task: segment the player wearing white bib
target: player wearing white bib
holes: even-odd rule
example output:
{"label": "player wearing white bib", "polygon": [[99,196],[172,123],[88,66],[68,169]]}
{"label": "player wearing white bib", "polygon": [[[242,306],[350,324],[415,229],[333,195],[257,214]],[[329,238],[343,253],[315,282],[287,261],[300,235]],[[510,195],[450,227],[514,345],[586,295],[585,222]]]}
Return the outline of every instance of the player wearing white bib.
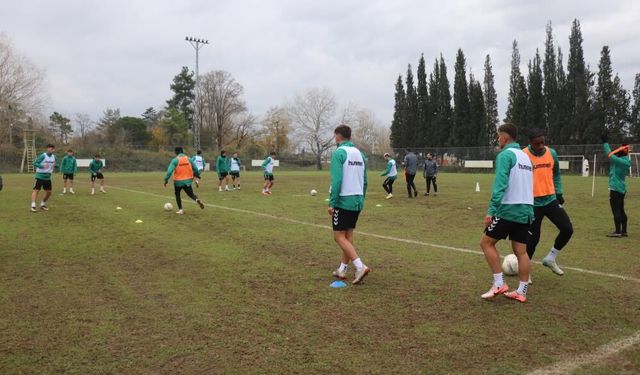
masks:
{"label": "player wearing white bib", "polygon": [[332,218],[333,232],[334,239],[342,251],[341,265],[333,273],[334,277],[345,280],[348,264],[351,260],[356,269],[353,284],[358,284],[366,277],[370,270],[361,260],[356,251],[353,240],[353,234],[359,215],[363,208],[367,186],[367,178],[366,157],[351,143],[351,128],[346,125],[340,125],[334,130],[335,138],[338,148],[333,153],[331,159],[331,186],[328,211]]}
{"label": "player wearing white bib", "polygon": [[236,180],[237,182],[237,189],[240,190],[240,170],[241,162],[239,158],[238,159],[238,154],[236,151],[235,154],[234,152],[230,161],[230,173],[232,180],[232,189],[236,190]]}
{"label": "player wearing white bib", "polygon": [[269,156],[264,160],[261,166],[263,170],[264,174],[264,183],[262,191],[262,195],[271,195],[271,189],[274,184],[274,180],[273,169],[275,165],[276,156],[276,152],[271,152]]}
{"label": "player wearing white bib", "polygon": [[[191,159],[191,160],[195,165],[199,173],[201,177],[205,167],[205,161],[202,155],[202,151],[201,150],[197,150],[196,155],[194,155]],[[194,178],[194,182],[196,185],[196,187],[199,187],[199,183],[200,177],[196,177]]]}
{"label": "player wearing white bib", "polygon": [[391,199],[393,196],[392,191],[393,193],[393,184],[397,177],[397,168],[396,161],[387,153],[384,154],[384,159],[387,160],[387,165],[385,171],[380,175],[387,177],[383,183],[383,188],[387,193],[386,199]]}
{"label": "player wearing white bib", "polygon": [[41,189],[45,191],[43,198],[40,205],[40,209],[46,211],[48,210],[47,203],[52,193],[51,175],[54,171],[56,163],[56,159],[53,153],[55,150],[55,146],[49,143],[46,147],[46,152],[41,154],[34,162],[33,164],[36,170],[35,177],[35,183],[32,191],[31,204],[31,212],[37,212],[36,203],[39,192]]}
{"label": "player wearing white bib", "polygon": [[[498,128],[498,141],[502,150],[496,157],[496,173],[493,186],[493,190],[487,213],[484,219],[485,231],[480,243],[488,264],[493,274],[494,282],[490,290],[482,295],[482,299],[490,299],[500,294],[523,303],[527,300],[526,296],[530,269],[530,260],[526,251],[526,247],[530,234],[530,228],[534,218],[533,168],[530,158],[521,150],[517,141],[517,129],[515,125],[507,123],[502,125]],[[516,291],[508,292],[509,286],[504,282],[499,253],[495,246],[499,240],[507,238],[511,240],[513,252],[518,257],[518,268],[519,286]]]}

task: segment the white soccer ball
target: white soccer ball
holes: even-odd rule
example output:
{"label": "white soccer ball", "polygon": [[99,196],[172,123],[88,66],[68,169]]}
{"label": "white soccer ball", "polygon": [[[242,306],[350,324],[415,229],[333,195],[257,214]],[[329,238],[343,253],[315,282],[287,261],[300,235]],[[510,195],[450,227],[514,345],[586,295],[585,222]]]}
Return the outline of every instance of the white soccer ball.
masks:
{"label": "white soccer ball", "polygon": [[173,209],[173,205],[170,203],[165,203],[164,205],[164,209],[167,211],[169,211]]}
{"label": "white soccer ball", "polygon": [[518,274],[518,260],[515,254],[510,254],[506,256],[505,255],[502,265],[502,269],[504,274],[510,276],[514,276]]}
{"label": "white soccer ball", "polygon": [[316,196],[317,194],[317,190],[313,189],[310,191],[310,195],[312,196]]}

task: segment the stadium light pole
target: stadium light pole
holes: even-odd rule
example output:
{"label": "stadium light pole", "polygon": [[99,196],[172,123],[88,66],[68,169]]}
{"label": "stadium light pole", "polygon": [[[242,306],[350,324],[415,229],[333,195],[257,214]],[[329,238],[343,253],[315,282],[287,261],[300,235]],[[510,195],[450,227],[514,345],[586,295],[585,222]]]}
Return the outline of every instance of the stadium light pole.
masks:
{"label": "stadium light pole", "polygon": [[199,51],[204,45],[209,44],[208,40],[186,36],[185,40],[189,42],[195,50],[196,54],[195,67],[195,104],[194,102],[196,120],[193,125],[194,125],[193,134],[194,132],[194,146],[196,150],[199,150],[201,145],[201,125],[200,102],[199,70]]}

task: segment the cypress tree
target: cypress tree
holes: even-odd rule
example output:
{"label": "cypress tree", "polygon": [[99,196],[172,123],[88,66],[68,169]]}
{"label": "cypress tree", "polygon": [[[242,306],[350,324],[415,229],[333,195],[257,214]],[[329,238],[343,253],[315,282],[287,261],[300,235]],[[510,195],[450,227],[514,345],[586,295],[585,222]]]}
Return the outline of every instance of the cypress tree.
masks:
{"label": "cypress tree", "polygon": [[630,125],[630,132],[637,142],[640,142],[640,72],[635,77],[633,92],[633,103],[631,108]]}
{"label": "cypress tree", "polygon": [[390,137],[391,144],[393,148],[406,147],[405,141],[406,103],[406,95],[401,74],[399,75],[395,86],[396,90],[395,95],[394,113],[391,126]]}
{"label": "cypress tree", "polygon": [[546,130],[548,142],[557,142],[553,135],[559,133],[558,128],[562,126],[559,118],[558,107],[558,83],[557,66],[552,26],[550,21],[546,27],[546,31],[545,52],[543,64],[543,86],[544,112],[545,124],[544,129]]}
{"label": "cypress tree", "polygon": [[525,80],[520,70],[520,56],[517,41],[514,39],[512,47],[512,55],[510,81],[509,100],[505,121],[514,123],[518,127],[521,138],[525,138],[527,126],[527,116],[526,112],[527,106],[527,90]]}
{"label": "cypress tree", "polygon": [[484,146],[488,145],[487,143],[486,114],[485,101],[480,82],[476,80],[472,74],[470,74],[469,87],[469,103],[470,107],[469,126],[469,131],[470,135],[473,139],[468,146]]}
{"label": "cypress tree", "polygon": [[552,127],[551,126],[550,133],[551,138],[555,144],[566,144],[568,139],[568,134],[570,133],[569,124],[569,112],[568,91],[566,75],[563,64],[563,54],[561,48],[558,46],[558,54],[557,71],[556,75],[557,79],[558,91],[555,102],[556,114],[557,114],[558,126]]}
{"label": "cypress tree", "polygon": [[440,66],[437,58],[434,64],[433,71],[429,76],[429,96],[431,100],[430,107],[431,128],[431,132],[425,145],[429,147],[443,145],[443,144],[439,138],[440,133],[439,131],[439,127],[441,115],[439,102],[440,98]]}
{"label": "cypress tree", "polygon": [[430,130],[431,119],[428,88],[427,83],[426,67],[425,64],[424,55],[421,55],[418,66],[417,73],[417,92],[418,114],[418,136],[416,146],[421,147],[426,147],[428,140],[431,135],[431,128]]}
{"label": "cypress tree", "polygon": [[[585,140],[589,143],[595,143],[603,130],[612,131],[615,106],[613,78],[609,47],[603,45],[598,66],[597,85],[595,92],[593,115],[594,121],[592,121],[589,128],[585,133]],[[615,138],[616,134],[610,134]]]}
{"label": "cypress tree", "polygon": [[438,101],[440,116],[437,126],[437,132],[438,134],[437,139],[440,141],[435,145],[440,147],[451,146],[449,142],[449,134],[451,130],[452,116],[450,86],[447,74],[447,69],[445,61],[441,53],[439,64],[439,77],[438,81],[439,87],[439,93],[440,95]]}
{"label": "cypress tree", "polygon": [[492,71],[492,66],[490,57],[487,53],[484,68],[484,85],[485,115],[485,130],[484,137],[479,140],[479,145],[490,145],[494,146],[497,145],[497,126],[499,121],[498,112],[497,95],[494,84],[494,75]]}
{"label": "cypress tree", "polygon": [[405,141],[404,147],[413,147],[417,146],[417,140],[419,130],[418,119],[418,101],[416,89],[414,82],[413,74],[411,65],[409,63],[407,71],[406,84],[406,104],[407,108],[406,112],[405,137],[404,141]]}
{"label": "cypress tree", "polygon": [[538,50],[536,50],[536,54],[533,60],[529,62],[528,87],[527,110],[527,126],[530,128],[535,128],[545,129],[546,125],[545,118],[545,105],[543,93],[543,78],[541,64],[541,58]]}
{"label": "cypress tree", "polygon": [[458,49],[454,69],[455,74],[454,81],[454,94],[453,123],[449,138],[451,146],[471,146],[475,140],[474,133],[469,131],[470,126],[469,122],[470,118],[469,90],[466,75],[466,60],[462,49]]}
{"label": "cypress tree", "polygon": [[582,45],[583,41],[579,22],[576,18],[573,22],[569,42],[570,48],[568,60],[567,75],[567,95],[569,120],[567,124],[568,130],[566,133],[569,138],[565,140],[572,144],[584,143],[583,137],[590,117],[589,99],[588,78],[588,73],[584,59],[583,49]]}
{"label": "cypress tree", "polygon": [[630,107],[631,99],[627,91],[623,87],[617,73],[613,81],[613,110],[611,128],[611,132],[614,136],[611,141],[620,142],[624,141],[630,129]]}

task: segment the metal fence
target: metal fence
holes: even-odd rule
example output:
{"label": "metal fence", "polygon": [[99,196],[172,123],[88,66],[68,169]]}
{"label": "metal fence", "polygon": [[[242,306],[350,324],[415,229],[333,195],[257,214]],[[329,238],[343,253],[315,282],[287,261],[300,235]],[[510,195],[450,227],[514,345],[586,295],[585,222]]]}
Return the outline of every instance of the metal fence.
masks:
{"label": "metal fence", "polygon": [[[469,161],[486,160],[494,160],[500,149],[489,146],[485,147],[448,147],[414,148],[410,149],[417,154],[421,165],[428,153],[433,153],[442,171],[459,172],[492,172],[492,169],[465,168],[465,163]],[[581,174],[583,167],[583,158],[589,162],[589,171],[595,171],[599,175],[608,174],[609,160],[603,149],[602,144],[587,144],[583,145],[565,145],[549,146],[556,150],[560,161],[568,161],[568,168],[564,173],[575,174]],[[640,155],[632,153],[632,176],[637,177],[640,173]],[[394,150],[397,162],[401,162],[406,153],[406,149],[400,148]],[[374,168],[381,168],[375,158],[371,158],[370,166]],[[631,145],[632,152],[640,152],[640,144]],[[613,144],[612,148],[618,147]],[[596,162],[594,166],[594,155]]]}

